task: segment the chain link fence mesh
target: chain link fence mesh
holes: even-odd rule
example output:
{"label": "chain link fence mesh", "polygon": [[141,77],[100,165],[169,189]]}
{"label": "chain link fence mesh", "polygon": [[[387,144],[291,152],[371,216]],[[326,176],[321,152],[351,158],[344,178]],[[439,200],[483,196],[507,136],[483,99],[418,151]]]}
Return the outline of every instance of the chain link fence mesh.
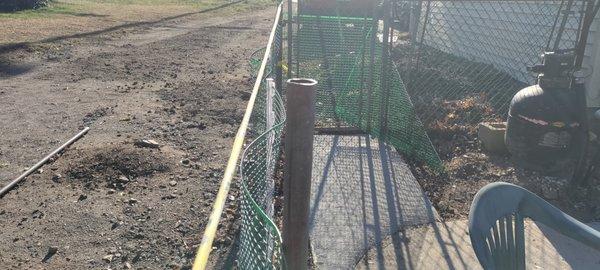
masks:
{"label": "chain link fence mesh", "polygon": [[[240,165],[240,184],[242,192],[240,204],[240,214],[241,224],[239,246],[237,255],[238,269],[279,269],[283,267],[283,261],[281,247],[281,235],[275,221],[274,197],[275,193],[275,172],[280,156],[281,137],[285,122],[285,110],[280,90],[276,88],[275,79],[277,75],[277,70],[281,70],[280,61],[282,46],[283,31],[281,21],[277,21],[276,25],[273,42],[271,47],[259,49],[251,55],[250,64],[253,76],[257,76],[260,65],[266,65],[262,78],[255,78],[261,81],[251,116],[251,120],[246,139],[253,139],[243,152]],[[267,62],[263,63],[259,58],[265,55],[265,51],[269,54]]]}
{"label": "chain link fence mesh", "polygon": [[410,37],[405,40],[400,40],[394,50],[394,58],[400,67],[401,74],[407,85],[408,91],[412,98],[420,119],[430,128],[446,118],[448,109],[456,109],[460,114],[449,115],[457,121],[473,125],[483,121],[498,121],[506,118],[511,99],[518,90],[535,83],[536,76],[527,71],[527,67],[541,63],[541,54],[545,51],[550,51],[574,49],[579,36],[580,25],[585,5],[584,1],[555,0],[551,1],[534,1],[520,0],[514,1],[486,0],[484,1],[402,1],[397,4],[403,9],[400,14],[412,14],[418,18],[418,30],[412,33],[398,32],[399,36]]}
{"label": "chain link fence mesh", "polygon": [[[267,78],[274,78],[281,83],[281,71],[290,69],[292,76],[314,78],[319,82],[316,95],[317,127],[356,128],[389,143],[406,156],[439,172],[443,171],[443,164],[430,138],[440,123],[456,126],[465,124],[472,128],[482,121],[503,120],[506,116],[511,98],[520,89],[535,82],[535,77],[527,71],[527,67],[540,63],[540,54],[546,50],[572,49],[578,39],[584,1],[539,0],[423,1],[392,1],[385,5],[377,1],[300,1],[294,6],[293,23],[292,59],[286,59],[290,66],[283,66],[281,60],[284,36],[283,23],[278,21],[273,47],[256,50],[250,61],[254,76],[261,64],[267,64],[258,95],[248,136],[255,139],[245,150],[240,167],[242,191],[240,247],[238,253],[238,266],[245,269],[272,269],[284,267],[281,250],[281,238],[273,216],[274,176],[275,166],[279,158],[281,138],[285,115],[282,86],[270,87]],[[266,51],[270,54],[267,63],[262,63],[260,58]]]}
{"label": "chain link fence mesh", "polygon": [[442,166],[421,122],[417,118],[404,84],[397,69],[388,58],[381,57],[385,50],[382,41],[382,33],[383,27],[380,16],[382,12],[374,10],[373,1],[367,1],[369,5],[362,4],[363,9],[349,9],[352,5],[345,2],[329,2],[330,6],[324,7],[300,1],[297,17],[297,30],[293,43],[296,69],[298,76],[315,78],[319,83],[316,96],[317,125],[321,127],[355,127],[385,140],[393,145],[401,152],[428,164],[433,168],[441,170]]}
{"label": "chain link fence mesh", "polygon": [[[281,237],[277,227],[273,220],[274,210],[273,202],[275,185],[274,180],[275,168],[279,158],[281,138],[285,117],[285,111],[279,94],[275,90],[272,99],[272,108],[264,107],[271,115],[266,117],[265,126],[274,125],[260,135],[245,149],[240,167],[241,186],[243,193],[240,209],[241,220],[240,247],[238,254],[238,262],[241,269],[277,269],[282,265],[281,242]],[[267,105],[268,95],[262,95],[263,102]]]}
{"label": "chain link fence mesh", "polygon": [[[585,1],[553,0],[523,0],[441,1],[392,1],[392,5],[377,1],[364,1],[359,4],[352,1],[299,1],[296,32],[293,44],[297,76],[316,78],[319,82],[317,97],[317,122],[319,126],[356,127],[390,143],[403,153],[440,171],[443,167],[427,133],[453,132],[446,127],[456,125],[474,132],[481,121],[501,121],[505,119],[512,96],[519,90],[535,82],[535,75],[528,72],[527,67],[541,63],[540,55],[545,51],[567,50],[576,47]],[[390,33],[385,33],[387,22],[391,27]],[[392,57],[395,63],[387,63]]]}

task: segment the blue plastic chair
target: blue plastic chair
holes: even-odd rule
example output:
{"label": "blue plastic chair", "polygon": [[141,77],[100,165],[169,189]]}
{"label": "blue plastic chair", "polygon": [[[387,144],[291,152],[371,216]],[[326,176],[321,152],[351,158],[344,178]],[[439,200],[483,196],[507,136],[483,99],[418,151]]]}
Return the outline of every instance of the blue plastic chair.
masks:
{"label": "blue plastic chair", "polygon": [[560,233],[595,249],[600,251],[600,232],[578,221],[531,192],[523,188],[509,183],[498,182],[487,185],[476,194],[470,209],[469,218],[469,232],[472,245],[478,260],[484,269],[525,269],[525,257],[524,218],[529,218],[555,230]]}

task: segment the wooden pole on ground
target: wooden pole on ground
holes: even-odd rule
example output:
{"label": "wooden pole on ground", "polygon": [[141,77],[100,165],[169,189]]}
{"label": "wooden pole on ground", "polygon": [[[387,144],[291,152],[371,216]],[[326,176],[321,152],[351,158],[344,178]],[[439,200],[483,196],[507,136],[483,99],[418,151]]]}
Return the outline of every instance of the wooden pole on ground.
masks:
{"label": "wooden pole on ground", "polygon": [[285,153],[284,203],[283,224],[283,249],[287,268],[291,270],[308,269],[309,247],[308,237],[309,233],[308,226],[309,221],[311,181],[313,146],[315,111],[315,92],[317,81],[310,79],[289,79],[287,83],[286,95],[287,99],[286,114]]}

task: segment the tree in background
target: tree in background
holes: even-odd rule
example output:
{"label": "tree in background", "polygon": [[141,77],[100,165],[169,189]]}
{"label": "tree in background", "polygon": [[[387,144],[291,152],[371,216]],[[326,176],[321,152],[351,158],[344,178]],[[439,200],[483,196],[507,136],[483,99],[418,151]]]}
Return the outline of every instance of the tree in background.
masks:
{"label": "tree in background", "polygon": [[5,11],[9,12],[27,9],[34,9],[42,7],[47,5],[51,0],[0,0],[0,11]]}

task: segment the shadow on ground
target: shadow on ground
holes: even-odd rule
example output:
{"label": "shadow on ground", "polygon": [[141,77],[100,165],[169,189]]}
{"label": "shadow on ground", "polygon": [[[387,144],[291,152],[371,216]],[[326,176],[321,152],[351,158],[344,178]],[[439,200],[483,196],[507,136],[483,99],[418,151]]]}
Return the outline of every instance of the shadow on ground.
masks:
{"label": "shadow on ground", "polygon": [[[88,32],[69,35],[58,36],[32,42],[9,43],[11,44],[0,45],[0,54],[10,52],[19,49],[26,48],[32,44],[53,42],[75,38],[82,38],[101,34],[117,30],[128,28],[154,24],[163,22],[188,16],[205,13],[225,8],[242,2],[242,0],[236,1],[220,5],[215,7],[197,11],[185,13],[163,18],[156,20],[146,21],[127,23],[99,30]],[[91,16],[93,17],[104,16],[102,15],[81,13],[73,14],[68,15],[83,16]]]}
{"label": "shadow on ground", "polygon": [[11,77],[16,76],[27,73],[28,72],[32,70],[34,66],[29,64],[14,64],[8,61],[6,61],[2,59],[0,59],[0,78]]}

